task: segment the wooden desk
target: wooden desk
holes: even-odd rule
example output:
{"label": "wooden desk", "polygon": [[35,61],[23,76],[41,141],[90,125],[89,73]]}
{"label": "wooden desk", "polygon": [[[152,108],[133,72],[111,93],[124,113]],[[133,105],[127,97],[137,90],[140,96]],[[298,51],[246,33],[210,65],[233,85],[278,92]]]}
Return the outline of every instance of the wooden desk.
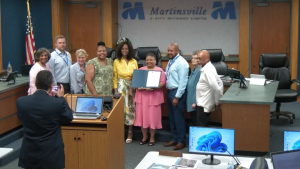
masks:
{"label": "wooden desk", "polygon": [[16,79],[16,83],[12,85],[8,85],[7,82],[0,82],[0,131],[0,135],[4,133],[21,125],[21,121],[18,119],[17,114],[16,100],[20,97],[22,96],[26,96],[29,85],[29,79],[28,75],[23,77],[17,77]]}
{"label": "wooden desk", "polygon": [[[62,126],[62,134],[64,142],[65,148],[65,165],[66,169],[118,169],[125,168],[124,161],[124,118],[124,98],[123,96],[119,99],[113,99],[113,108],[110,113],[104,112],[103,115],[107,117],[107,121],[101,121],[101,119],[93,120],[84,120],[74,119],[70,124]],[[73,95],[67,94],[65,97],[72,110],[75,110],[77,96],[83,96],[81,95]]]}
{"label": "wooden desk", "polygon": [[273,82],[269,84],[264,86],[251,85],[247,84],[249,88],[245,89],[240,89],[239,84],[235,83],[231,85],[227,92],[221,97],[220,102],[222,105],[222,127],[225,128],[235,129],[235,150],[248,151],[265,152],[269,152],[270,128],[270,105],[273,103],[278,86],[279,82]]}

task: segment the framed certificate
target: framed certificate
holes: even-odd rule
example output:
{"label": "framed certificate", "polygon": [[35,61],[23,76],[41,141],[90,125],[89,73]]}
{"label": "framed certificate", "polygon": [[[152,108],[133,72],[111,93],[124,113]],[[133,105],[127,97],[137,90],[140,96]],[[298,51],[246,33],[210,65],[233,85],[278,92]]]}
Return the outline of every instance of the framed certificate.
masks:
{"label": "framed certificate", "polygon": [[159,84],[161,75],[161,71],[151,70],[134,70],[132,80],[131,87],[134,88],[144,87],[145,88],[159,88]]}

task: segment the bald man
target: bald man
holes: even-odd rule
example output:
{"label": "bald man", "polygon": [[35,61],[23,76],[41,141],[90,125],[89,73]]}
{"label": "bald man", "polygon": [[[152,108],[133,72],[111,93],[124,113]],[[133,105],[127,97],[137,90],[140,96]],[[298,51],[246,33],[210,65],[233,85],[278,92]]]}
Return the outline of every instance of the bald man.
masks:
{"label": "bald man", "polygon": [[198,126],[206,126],[208,125],[209,117],[211,112],[214,111],[216,106],[219,106],[219,100],[223,94],[223,83],[221,79],[219,77],[215,68],[210,61],[210,54],[206,51],[200,51],[198,54],[199,64],[202,65],[201,74],[199,81],[196,88],[196,105],[197,103],[196,109],[197,117],[196,121]]}
{"label": "bald man", "polygon": [[163,145],[167,147],[172,146],[174,150],[180,150],[186,146],[186,136],[185,123],[184,112],[186,105],[186,95],[185,91],[188,79],[189,66],[187,62],[179,53],[179,46],[175,43],[171,43],[168,47],[168,53],[169,61],[166,68],[167,86],[166,84],[167,92],[167,98],[168,114],[172,135],[172,141],[166,143]]}

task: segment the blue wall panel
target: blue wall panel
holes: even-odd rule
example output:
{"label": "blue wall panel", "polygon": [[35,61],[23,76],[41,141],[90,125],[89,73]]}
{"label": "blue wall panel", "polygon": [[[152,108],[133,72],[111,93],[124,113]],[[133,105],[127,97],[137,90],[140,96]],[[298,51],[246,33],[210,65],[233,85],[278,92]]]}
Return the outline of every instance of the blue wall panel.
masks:
{"label": "blue wall panel", "polygon": [[[21,68],[25,63],[26,54],[25,43],[27,15],[27,0],[1,0],[1,15],[2,47],[3,69],[7,69],[7,64],[10,60],[14,71],[19,71],[21,74]],[[30,0],[30,7],[32,19],[36,49],[41,47],[52,48],[52,29],[51,6],[51,0]]]}

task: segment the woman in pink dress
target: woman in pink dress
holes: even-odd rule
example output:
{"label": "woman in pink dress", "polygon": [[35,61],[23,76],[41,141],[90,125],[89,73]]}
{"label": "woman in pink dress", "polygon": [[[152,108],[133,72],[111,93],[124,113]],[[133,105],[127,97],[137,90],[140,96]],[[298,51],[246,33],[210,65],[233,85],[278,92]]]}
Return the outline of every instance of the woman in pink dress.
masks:
{"label": "woman in pink dress", "polygon": [[[159,88],[138,88],[136,91],[135,99],[136,107],[136,119],[134,125],[135,126],[140,126],[143,134],[143,138],[140,142],[140,145],[146,144],[149,139],[149,146],[153,146],[155,142],[155,138],[154,140],[156,129],[160,129],[162,128],[161,119],[161,105],[164,101],[164,99],[162,87],[165,86],[166,81],[166,77],[164,71],[160,68],[156,66],[157,61],[156,56],[153,52],[149,52],[146,57],[146,66],[145,66],[139,69],[142,70],[152,70],[161,71],[161,74]],[[148,127],[150,130],[150,140],[148,137]]]}
{"label": "woman in pink dress", "polygon": [[44,70],[48,70],[50,71],[49,67],[46,63],[50,60],[50,55],[51,57],[49,50],[48,50],[45,48],[41,48],[36,51],[35,59],[36,63],[34,64],[30,70],[29,74],[30,82],[28,91],[28,95],[32,95],[36,90],[35,82],[36,80],[36,76],[39,71]]}

